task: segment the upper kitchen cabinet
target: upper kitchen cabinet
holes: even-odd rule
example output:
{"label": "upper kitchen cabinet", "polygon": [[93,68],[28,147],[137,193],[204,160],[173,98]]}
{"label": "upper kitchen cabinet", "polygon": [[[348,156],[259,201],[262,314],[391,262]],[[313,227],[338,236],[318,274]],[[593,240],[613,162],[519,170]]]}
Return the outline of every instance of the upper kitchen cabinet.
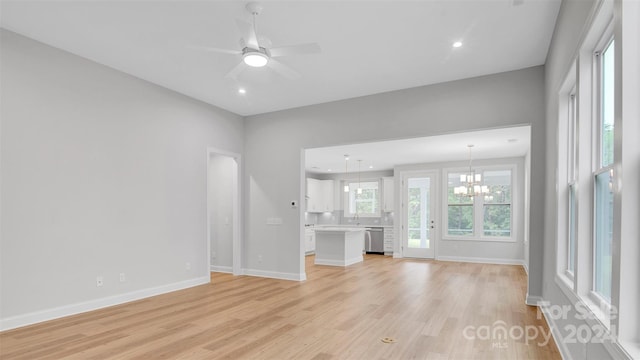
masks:
{"label": "upper kitchen cabinet", "polygon": [[394,177],[383,177],[383,202],[382,206],[383,212],[393,212],[395,207],[394,206]]}
{"label": "upper kitchen cabinet", "polygon": [[334,180],[320,180],[309,178],[306,179],[307,193],[307,212],[330,212],[334,211]]}

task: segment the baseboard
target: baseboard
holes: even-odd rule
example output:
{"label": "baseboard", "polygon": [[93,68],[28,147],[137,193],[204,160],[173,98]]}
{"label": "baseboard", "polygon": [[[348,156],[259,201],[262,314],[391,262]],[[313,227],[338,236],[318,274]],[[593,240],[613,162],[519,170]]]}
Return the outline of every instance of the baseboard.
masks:
{"label": "baseboard", "polygon": [[319,265],[338,266],[343,267],[364,261],[362,256],[359,256],[354,258],[344,260],[326,259],[320,259],[316,257],[314,261],[315,265]]}
{"label": "baseboard", "polygon": [[4,331],[55,319],[100,309],[146,298],[184,289],[209,283],[210,277],[206,276],[175,283],[169,284],[157,287],[134,291],[127,293],[64,306],[54,308],[11,317],[0,320],[0,331]]}
{"label": "baseboard", "polygon": [[251,269],[243,269],[243,274],[245,275],[252,276],[269,278],[285,280],[298,281],[306,281],[306,273],[299,273],[301,274],[293,273],[285,273],[281,272],[267,271]]}
{"label": "baseboard", "polygon": [[232,268],[231,266],[221,266],[211,265],[210,267],[210,271],[214,272],[229,273],[233,273]]}
{"label": "baseboard", "polygon": [[[562,359],[572,359],[570,352],[560,333],[559,332],[559,328],[555,321],[552,317],[547,317],[547,312],[544,307],[549,305],[543,301],[542,297],[531,297],[539,299],[539,307],[538,311],[542,313],[551,331],[552,336],[556,344],[561,355]],[[527,294],[527,305],[534,305],[536,304],[528,304],[529,297]]]}
{"label": "baseboard", "polygon": [[540,306],[544,304],[545,304],[542,297],[540,296],[536,296],[530,295],[527,293],[526,295],[525,304],[532,306]]}
{"label": "baseboard", "polygon": [[436,260],[443,261],[461,262],[478,263],[488,264],[509,265],[519,265],[524,266],[524,261],[521,259],[511,259],[489,258],[463,257],[450,256],[438,256]]}

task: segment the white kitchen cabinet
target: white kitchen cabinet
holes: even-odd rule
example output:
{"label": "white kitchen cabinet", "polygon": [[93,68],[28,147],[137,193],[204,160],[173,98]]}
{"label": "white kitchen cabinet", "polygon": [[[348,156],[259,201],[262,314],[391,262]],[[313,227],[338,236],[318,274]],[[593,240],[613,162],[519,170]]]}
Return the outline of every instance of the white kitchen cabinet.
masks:
{"label": "white kitchen cabinet", "polygon": [[384,212],[393,212],[395,207],[394,206],[394,177],[383,177],[383,204],[382,208]]}
{"label": "white kitchen cabinet", "polygon": [[307,178],[306,181],[307,192],[306,190],[307,201],[306,212],[332,212],[334,209],[334,180],[322,180]]}
{"label": "white kitchen cabinet", "polygon": [[322,186],[322,211],[326,212],[330,212],[334,211],[334,180],[321,180]]}
{"label": "white kitchen cabinet", "polygon": [[320,201],[323,192],[322,187],[320,180],[315,179],[311,178],[306,178],[306,208],[307,212],[321,212],[320,208],[321,206]]}
{"label": "white kitchen cabinet", "polygon": [[394,234],[394,228],[392,227],[385,227],[384,230],[384,254],[387,255],[393,255],[393,249],[395,237]]}
{"label": "white kitchen cabinet", "polygon": [[305,248],[305,253],[307,254],[314,253],[316,245],[315,232],[313,229],[307,229],[309,228],[305,229],[305,242],[304,240]]}

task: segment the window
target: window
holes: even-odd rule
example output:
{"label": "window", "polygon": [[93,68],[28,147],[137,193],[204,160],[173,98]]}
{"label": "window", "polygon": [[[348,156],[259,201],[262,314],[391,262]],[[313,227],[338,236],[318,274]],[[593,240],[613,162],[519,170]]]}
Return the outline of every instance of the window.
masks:
{"label": "window", "polygon": [[[482,175],[483,184],[489,188],[489,194],[472,197],[454,194],[454,188],[463,184],[459,181],[463,172],[447,172],[448,189],[447,194],[447,236],[452,237],[511,239],[512,235],[512,221],[513,217],[512,210],[512,169],[498,169],[494,170],[475,170]],[[474,226],[477,222],[481,226]]]}
{"label": "window", "polygon": [[379,216],[380,212],[379,203],[379,181],[367,181],[365,182],[352,182],[348,183],[349,191],[345,196],[346,204],[345,208],[348,209],[346,216],[353,216],[368,217]]}
{"label": "window", "polygon": [[489,193],[483,197],[483,213],[484,217],[483,226],[483,235],[494,237],[511,237],[511,170],[499,170],[497,171],[485,171],[483,175],[484,183],[489,189]]}
{"label": "window", "polygon": [[566,270],[568,274],[573,277],[575,269],[575,258],[576,238],[577,226],[576,217],[577,199],[576,195],[577,169],[577,122],[576,101],[575,88],[569,96],[568,119],[567,154],[567,175],[568,195],[567,236],[567,255]]}
{"label": "window", "polygon": [[599,111],[597,118],[597,135],[599,147],[597,165],[594,171],[594,192],[595,196],[594,207],[594,228],[593,291],[607,301],[611,302],[612,264],[613,217],[613,194],[611,190],[614,141],[613,135],[614,123],[614,55],[615,42],[611,40],[601,53],[596,53],[596,63],[599,76],[596,89],[598,96],[597,103]]}
{"label": "window", "polygon": [[447,231],[448,235],[463,236],[473,236],[474,232],[474,225],[473,198],[454,194],[454,188],[462,185],[460,180],[462,173],[448,173],[448,217],[448,224]]}

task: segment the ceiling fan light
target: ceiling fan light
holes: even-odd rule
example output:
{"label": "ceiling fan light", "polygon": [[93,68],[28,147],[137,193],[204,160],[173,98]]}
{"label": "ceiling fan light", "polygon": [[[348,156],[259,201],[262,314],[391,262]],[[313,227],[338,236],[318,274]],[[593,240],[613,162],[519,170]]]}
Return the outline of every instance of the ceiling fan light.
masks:
{"label": "ceiling fan light", "polygon": [[248,52],[243,56],[243,60],[246,65],[253,67],[262,67],[266,65],[268,61],[268,57],[266,55],[259,52]]}

